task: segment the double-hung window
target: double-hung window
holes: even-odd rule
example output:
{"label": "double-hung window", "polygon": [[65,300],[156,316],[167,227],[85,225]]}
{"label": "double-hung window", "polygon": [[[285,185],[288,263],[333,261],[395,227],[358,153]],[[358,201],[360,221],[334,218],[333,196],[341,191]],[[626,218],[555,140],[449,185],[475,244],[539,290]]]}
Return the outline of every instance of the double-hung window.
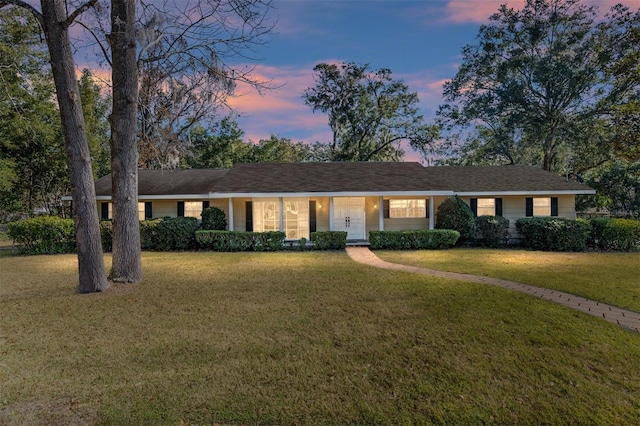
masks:
{"label": "double-hung window", "polygon": [[426,218],[426,199],[391,199],[389,202],[389,218]]}
{"label": "double-hung window", "polygon": [[535,216],[558,216],[558,197],[527,197],[526,200],[526,216],[530,217]]}

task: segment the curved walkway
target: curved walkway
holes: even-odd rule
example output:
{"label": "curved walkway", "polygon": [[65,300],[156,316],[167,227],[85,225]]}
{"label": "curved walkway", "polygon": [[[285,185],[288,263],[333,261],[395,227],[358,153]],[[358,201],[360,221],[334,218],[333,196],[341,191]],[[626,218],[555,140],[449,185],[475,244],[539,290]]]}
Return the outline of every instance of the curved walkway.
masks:
{"label": "curved walkway", "polygon": [[420,274],[497,286],[524,293],[563,305],[616,324],[633,332],[640,333],[640,313],[616,307],[557,290],[547,289],[517,282],[494,278],[461,273],[449,272],[435,270],[386,262],[378,257],[366,247],[347,247],[346,251],[350,258],[357,262],[380,268],[409,272]]}

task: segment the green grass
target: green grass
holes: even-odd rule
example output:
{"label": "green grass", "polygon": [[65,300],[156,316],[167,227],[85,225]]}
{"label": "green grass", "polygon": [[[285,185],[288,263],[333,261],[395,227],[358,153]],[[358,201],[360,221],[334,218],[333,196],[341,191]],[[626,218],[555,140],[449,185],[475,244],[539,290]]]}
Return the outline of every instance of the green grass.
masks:
{"label": "green grass", "polygon": [[67,255],[0,258],[0,424],[289,424],[544,424],[637,425],[640,418],[640,336],[609,323],[554,304],[498,288],[372,268],[352,262],[343,252],[222,254],[200,253],[143,253],[145,282],[101,294],[76,295],[76,256]]}
{"label": "green grass", "polygon": [[377,255],[385,261],[453,272],[459,272],[505,279],[563,291],[640,312],[640,253],[566,253],[512,250],[460,249],[441,251],[376,251]]}

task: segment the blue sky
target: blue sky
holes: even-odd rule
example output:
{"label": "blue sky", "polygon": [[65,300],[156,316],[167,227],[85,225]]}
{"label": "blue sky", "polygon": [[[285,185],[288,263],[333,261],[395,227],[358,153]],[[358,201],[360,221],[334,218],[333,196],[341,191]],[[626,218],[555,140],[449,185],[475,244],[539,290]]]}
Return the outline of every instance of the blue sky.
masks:
{"label": "blue sky", "polygon": [[[369,63],[373,69],[390,68],[394,78],[405,80],[411,91],[418,92],[425,118],[433,118],[437,106],[441,103],[442,83],[454,76],[461,60],[461,50],[464,45],[474,43],[480,25],[504,3],[519,10],[525,0],[309,0],[274,0],[273,17],[278,20],[269,44],[258,49],[257,55],[262,58],[256,69],[256,75],[270,79],[281,88],[260,95],[244,87],[239,87],[240,96],[232,100],[231,105],[244,115],[238,120],[246,138],[256,142],[274,135],[304,142],[328,142],[331,137],[325,114],[312,112],[300,99],[304,90],[314,85],[312,67],[321,62],[337,63],[344,62]],[[632,8],[640,8],[640,0],[582,0],[586,3],[598,5],[602,13],[614,4],[620,2]],[[407,160],[418,158],[407,151]]]}

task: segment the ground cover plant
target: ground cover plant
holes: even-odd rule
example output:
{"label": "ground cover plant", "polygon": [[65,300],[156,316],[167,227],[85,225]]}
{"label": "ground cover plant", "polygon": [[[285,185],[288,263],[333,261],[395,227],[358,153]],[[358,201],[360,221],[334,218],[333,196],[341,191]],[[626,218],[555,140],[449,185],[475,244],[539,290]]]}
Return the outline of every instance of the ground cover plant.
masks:
{"label": "ground cover plant", "polygon": [[373,268],[354,263],[342,252],[230,253],[194,252],[165,253],[143,252],[144,281],[134,286],[121,285],[101,294],[76,295],[75,255],[0,257],[0,424],[544,424],[601,424],[636,425],[640,420],[640,336],[601,320],[540,300],[499,288]]}
{"label": "ground cover plant", "polygon": [[456,249],[451,251],[407,251],[403,252],[383,251],[376,251],[377,255],[386,261],[447,271],[467,273],[505,279],[563,291],[640,312],[640,253],[564,253],[514,250]]}

